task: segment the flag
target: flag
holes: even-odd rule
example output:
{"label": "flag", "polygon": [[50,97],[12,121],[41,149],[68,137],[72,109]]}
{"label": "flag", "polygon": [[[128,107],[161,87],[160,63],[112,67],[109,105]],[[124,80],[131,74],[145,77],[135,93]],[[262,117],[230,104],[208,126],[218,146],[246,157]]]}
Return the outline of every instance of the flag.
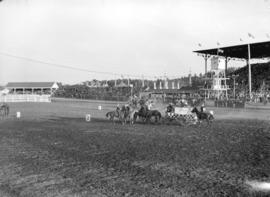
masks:
{"label": "flag", "polygon": [[219,41],[218,43],[217,41],[217,45],[220,45]]}
{"label": "flag", "polygon": [[240,41],[242,42],[243,41],[240,37]]}
{"label": "flag", "polygon": [[248,36],[254,39],[255,37],[250,33],[248,33]]}
{"label": "flag", "polygon": [[202,46],[201,43],[198,43],[198,46],[201,47]]}

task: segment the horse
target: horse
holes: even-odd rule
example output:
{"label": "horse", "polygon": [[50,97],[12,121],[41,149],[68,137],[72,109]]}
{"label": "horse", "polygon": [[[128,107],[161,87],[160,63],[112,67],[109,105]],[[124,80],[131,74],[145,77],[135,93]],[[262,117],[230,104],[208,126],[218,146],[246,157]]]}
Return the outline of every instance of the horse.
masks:
{"label": "horse", "polygon": [[156,122],[160,121],[161,117],[161,113],[157,110],[151,110],[147,111],[146,117],[146,121],[150,121],[152,117],[155,117],[155,122],[158,123]]}
{"label": "horse", "polygon": [[116,109],[115,111],[110,111],[106,113],[106,117],[110,120],[113,121],[114,125],[115,123],[115,118],[121,119],[120,118],[120,109]]}
{"label": "horse", "polygon": [[123,105],[120,110],[119,113],[119,120],[121,121],[122,125],[126,124],[129,114],[130,108],[129,106]]}
{"label": "horse", "polygon": [[197,117],[199,121],[200,124],[203,120],[207,120],[205,121],[209,124],[208,125],[214,120],[213,112],[212,111],[208,112],[201,112],[195,107],[194,107],[191,112],[194,113],[196,113]]}
{"label": "horse", "polygon": [[7,117],[9,114],[9,105],[5,103],[3,103],[0,107],[0,115],[2,120],[4,118],[2,117]]}
{"label": "horse", "polygon": [[129,106],[127,107],[126,108],[125,119],[125,123],[128,122],[130,123],[130,125],[134,124],[135,120],[136,122],[136,117],[138,116],[134,115],[138,113],[138,109],[136,108],[134,108],[130,106]]}
{"label": "horse", "polygon": [[148,106],[142,106],[140,110],[134,114],[134,118],[136,121],[137,117],[143,118],[141,119],[145,122],[149,122],[154,115],[155,119],[155,122],[158,122],[161,118],[161,113],[157,110],[150,110],[146,107]]}
{"label": "horse", "polygon": [[149,110],[146,105],[142,105],[140,109],[134,113],[134,119],[136,122],[137,118],[138,116],[144,123],[147,119],[147,111],[149,111]]}

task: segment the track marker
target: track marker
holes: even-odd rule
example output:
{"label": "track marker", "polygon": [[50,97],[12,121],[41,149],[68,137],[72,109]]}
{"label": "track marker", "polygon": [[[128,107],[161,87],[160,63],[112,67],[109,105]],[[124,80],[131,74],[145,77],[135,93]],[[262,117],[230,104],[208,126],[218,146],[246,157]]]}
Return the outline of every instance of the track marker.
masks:
{"label": "track marker", "polygon": [[16,116],[18,119],[21,118],[21,112],[16,112]]}
{"label": "track marker", "polygon": [[85,119],[88,123],[89,122],[91,121],[91,114],[86,114]]}

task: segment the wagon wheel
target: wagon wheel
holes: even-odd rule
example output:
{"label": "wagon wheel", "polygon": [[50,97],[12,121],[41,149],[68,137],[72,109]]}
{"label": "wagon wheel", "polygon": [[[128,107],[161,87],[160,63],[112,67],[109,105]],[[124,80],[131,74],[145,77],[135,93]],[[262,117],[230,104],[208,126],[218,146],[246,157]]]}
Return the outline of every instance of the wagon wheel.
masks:
{"label": "wagon wheel", "polygon": [[175,120],[177,124],[181,125],[181,126],[186,124],[186,123],[185,119],[183,115],[179,115]]}
{"label": "wagon wheel", "polygon": [[167,120],[166,119],[168,118],[164,117],[161,117],[160,122],[162,124],[166,124]]}
{"label": "wagon wheel", "polygon": [[167,122],[167,117],[165,116],[160,118],[162,119],[160,120],[161,124],[166,124]]}
{"label": "wagon wheel", "polygon": [[193,114],[189,114],[185,115],[185,120],[186,118],[187,125],[192,125],[196,124],[195,118],[194,118]]}
{"label": "wagon wheel", "polygon": [[165,115],[162,120],[162,123],[167,124],[169,124],[174,120],[176,119],[167,115]]}

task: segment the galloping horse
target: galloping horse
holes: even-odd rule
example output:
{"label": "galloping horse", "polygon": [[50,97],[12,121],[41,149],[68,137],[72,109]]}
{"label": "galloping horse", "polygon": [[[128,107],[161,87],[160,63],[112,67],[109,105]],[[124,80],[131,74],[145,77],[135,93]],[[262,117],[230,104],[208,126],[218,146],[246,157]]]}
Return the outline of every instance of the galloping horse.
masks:
{"label": "galloping horse", "polygon": [[191,112],[193,113],[197,113],[196,114],[198,118],[200,124],[203,120],[207,120],[205,121],[209,124],[212,123],[212,122],[214,118],[213,113],[209,112],[200,112],[195,106]]}
{"label": "galloping horse", "polygon": [[4,102],[1,106],[0,104],[0,112],[1,120],[3,117],[7,117],[9,114],[9,105],[5,103]]}
{"label": "galloping horse", "polygon": [[155,116],[155,122],[158,122],[161,118],[161,113],[157,110],[150,110],[146,107],[148,106],[142,106],[140,110],[134,114],[134,118],[136,121],[137,117],[143,118],[141,119],[145,122],[149,122],[153,116],[154,118]]}
{"label": "galloping horse", "polygon": [[161,113],[157,110],[150,110],[147,112],[146,119],[148,121],[150,121],[152,117],[155,117],[155,122],[156,122],[160,121],[161,117]]}
{"label": "galloping horse", "polygon": [[144,123],[147,119],[146,114],[147,116],[147,111],[149,111],[149,110],[146,105],[142,105],[140,109],[138,110],[140,111],[135,112],[134,115],[134,119],[136,122],[137,118],[137,117],[141,118]]}

